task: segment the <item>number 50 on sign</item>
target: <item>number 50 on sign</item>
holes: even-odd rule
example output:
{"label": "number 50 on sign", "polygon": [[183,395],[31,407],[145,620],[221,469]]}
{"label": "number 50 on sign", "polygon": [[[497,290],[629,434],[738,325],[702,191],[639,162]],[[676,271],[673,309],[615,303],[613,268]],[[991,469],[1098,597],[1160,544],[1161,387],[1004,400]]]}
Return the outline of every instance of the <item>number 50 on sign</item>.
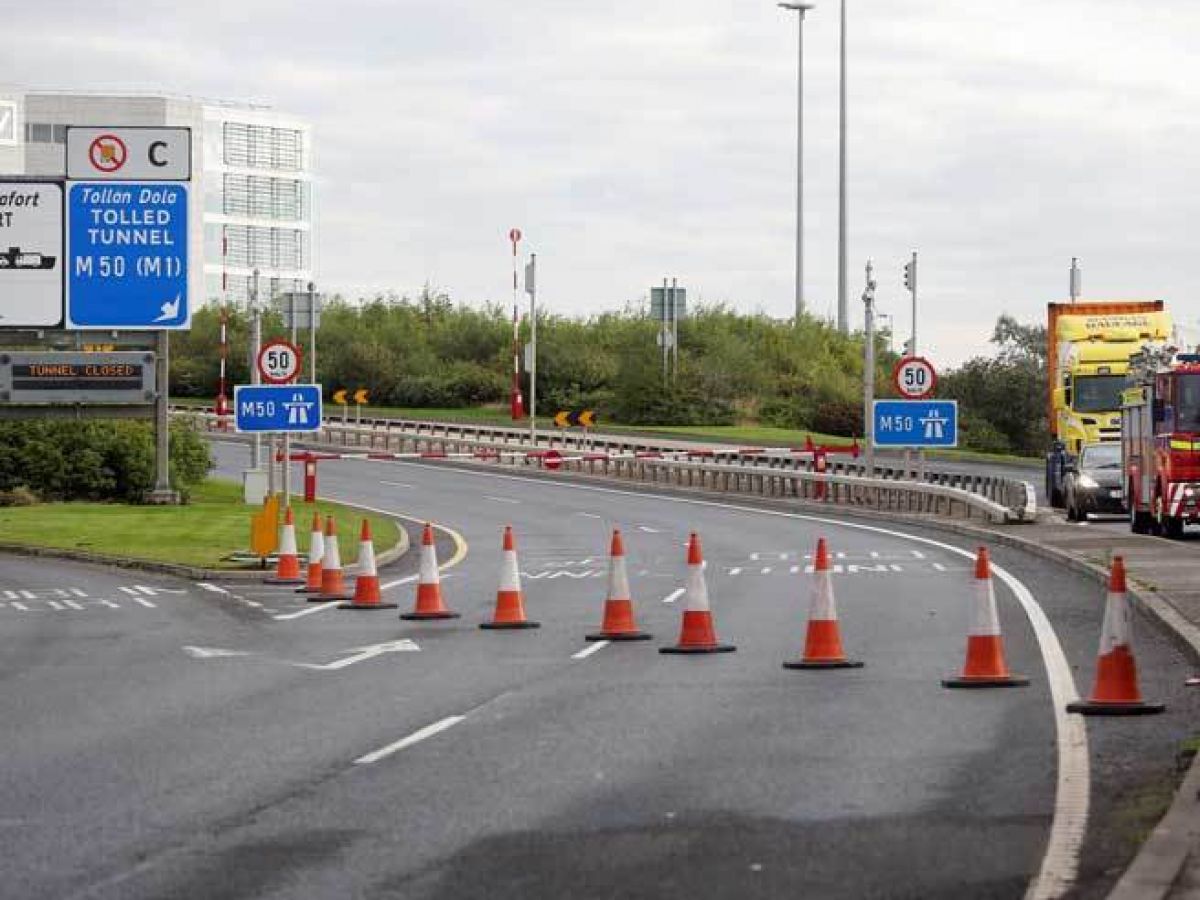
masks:
{"label": "number 50 on sign", "polygon": [[300,371],[301,356],[299,348],[289,342],[282,340],[275,340],[267,343],[260,349],[257,360],[257,368],[263,380],[270,384],[284,384],[292,381]]}
{"label": "number 50 on sign", "polygon": [[922,399],[931,395],[936,387],[937,381],[936,373],[931,363],[926,358],[913,356],[902,359],[896,364],[893,373],[893,382],[898,392],[907,399]]}

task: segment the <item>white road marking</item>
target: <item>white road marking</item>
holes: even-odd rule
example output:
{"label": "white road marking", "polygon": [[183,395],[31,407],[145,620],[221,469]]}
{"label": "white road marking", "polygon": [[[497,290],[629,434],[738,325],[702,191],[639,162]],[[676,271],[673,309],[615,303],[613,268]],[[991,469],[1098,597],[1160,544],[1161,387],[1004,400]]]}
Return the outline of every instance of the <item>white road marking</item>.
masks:
{"label": "white road marking", "polygon": [[242,657],[250,655],[248,652],[242,651],[194,646],[183,646],[183,651],[193,658],[200,659],[234,657]]}
{"label": "white road marking", "polygon": [[358,652],[351,656],[326,664],[293,663],[297,666],[311,670],[328,671],[336,671],[357,663],[369,660],[387,653],[400,652],[419,652],[420,648],[415,642],[409,639],[399,640],[360,648]]}
{"label": "white road marking", "polygon": [[733,567],[728,570],[727,575],[730,576],[737,576],[743,571],[742,567]]}
{"label": "white road marking", "polygon": [[317,604],[313,604],[297,612],[282,614],[278,614],[272,617],[277,620],[289,620],[296,619],[336,607],[341,601],[335,600]]}
{"label": "white road marking", "polygon": [[62,603],[69,608],[76,610],[84,610],[84,606],[73,600],[67,599],[65,597],[62,599]]}
{"label": "white road marking", "polygon": [[145,598],[140,596],[134,596],[133,600],[143,606],[149,608],[157,608],[156,604]]}
{"label": "white road marking", "polygon": [[501,497],[488,495],[484,495],[483,499],[506,504],[519,505],[522,501],[511,498]]}
{"label": "white road marking", "polygon": [[578,512],[574,514],[579,517],[583,517],[600,520],[604,519],[600,515],[584,512]]}
{"label": "white road marking", "polygon": [[798,565],[794,565],[789,568],[789,574],[799,574],[801,567]]}
{"label": "white road marking", "polygon": [[640,525],[637,526],[638,530],[645,533],[656,534],[661,533],[661,530],[647,526]]}
{"label": "white road marking", "polygon": [[771,566],[762,567],[760,574],[765,575],[770,574],[773,570]]}
{"label": "white road marking", "polygon": [[[379,585],[381,590],[387,590],[398,586],[416,581],[419,575],[412,575]],[[440,579],[444,580],[450,577],[449,575],[439,575]]]}
{"label": "white road marking", "polygon": [[21,590],[20,592],[21,596],[25,599],[32,600],[37,600],[37,595],[33,591],[27,590]]}
{"label": "white road marking", "polygon": [[404,483],[391,481],[380,481],[381,485],[389,486],[412,489],[413,485],[408,483]]}
{"label": "white road marking", "polygon": [[609,645],[610,641],[603,640],[594,643],[572,655],[572,659],[580,660],[584,659]]}
{"label": "white road marking", "polygon": [[87,598],[89,594],[77,588],[71,588],[70,591],[77,596],[83,598]]}
{"label": "white road marking", "polygon": [[938,571],[946,571],[946,567],[943,564],[934,562],[936,563],[932,563],[933,568]]}
{"label": "white road marking", "polygon": [[23,604],[17,601],[13,601],[9,604],[12,608],[21,610],[22,611],[29,611],[29,608]]}
{"label": "white road marking", "polygon": [[372,764],[394,753],[407,748],[449,729],[465,719],[465,716],[451,716],[416,731],[406,737],[355,760],[353,764],[360,765]]}
{"label": "white road marking", "polygon": [[197,586],[207,591],[222,594],[229,594],[230,592],[226,589],[214,584],[206,582],[196,582]]}
{"label": "white road marking", "polygon": [[686,588],[679,588],[663,599],[663,603],[672,603],[686,592]]}
{"label": "white road marking", "polygon": [[[1066,714],[1065,705],[1079,696],[1061,642],[1041,607],[1023,584],[1004,569],[993,565],[993,572],[1014,590],[1035,632],[1049,681],[1057,736],[1058,770],[1054,817],[1049,838],[1039,871],[1030,884],[1025,900],[1050,900],[1063,894],[1077,877],[1081,848],[1087,825],[1090,774],[1086,730],[1082,717]],[[784,518],[873,533],[918,543],[973,560],[975,553],[937,540],[878,526],[843,521],[820,516],[743,506],[726,502],[674,496],[558,481],[539,481],[541,487],[656,500],[660,502],[733,510],[751,515]],[[528,482],[536,479],[513,475],[455,470],[455,474],[472,477]],[[913,558],[926,559],[924,552],[912,550]]]}

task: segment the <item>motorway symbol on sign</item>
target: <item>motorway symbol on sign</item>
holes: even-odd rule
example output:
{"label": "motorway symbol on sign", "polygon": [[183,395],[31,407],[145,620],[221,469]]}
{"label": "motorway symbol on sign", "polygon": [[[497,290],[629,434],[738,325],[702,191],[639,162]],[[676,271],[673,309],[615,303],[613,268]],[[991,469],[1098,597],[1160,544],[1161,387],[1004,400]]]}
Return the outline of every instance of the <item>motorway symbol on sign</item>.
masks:
{"label": "motorway symbol on sign", "polygon": [[66,136],[66,158],[67,178],[73,180],[170,181],[188,181],[191,177],[191,129],[184,127],[155,127],[121,126],[108,127],[68,126]]}
{"label": "motorway symbol on sign", "polygon": [[0,326],[56,326],[63,321],[63,188],[57,183],[20,181],[0,181],[0,297],[4,298],[0,310]]}
{"label": "motorway symbol on sign", "polygon": [[359,405],[368,404],[369,392],[367,389],[359,389],[354,392],[353,397],[354,402]]}
{"label": "motorway symbol on sign", "polygon": [[321,428],[321,385],[288,384],[284,385],[236,385],[234,391],[235,429],[239,432],[315,432]]}
{"label": "motorway symbol on sign", "polygon": [[930,396],[936,388],[937,376],[933,365],[924,357],[909,356],[898,361],[893,371],[893,382],[898,392],[907,399],[922,399]]}
{"label": "motorway symbol on sign", "polygon": [[125,329],[138,330],[185,329],[190,326],[188,224],[188,184],[125,183],[117,184],[77,182],[69,184],[67,207],[67,327],[79,329]]}
{"label": "motorway symbol on sign", "polygon": [[904,448],[939,447],[957,447],[958,414],[957,401],[921,400],[876,400],[873,409],[873,442],[876,447]]}
{"label": "motorway symbol on sign", "polygon": [[563,428],[573,426],[578,426],[586,428],[595,427],[595,410],[573,410],[557,412],[554,417],[554,425]]}
{"label": "motorway symbol on sign", "polygon": [[296,378],[301,366],[301,352],[296,346],[285,340],[277,339],[263,345],[257,357],[257,368],[264,381],[270,384],[285,384]]}

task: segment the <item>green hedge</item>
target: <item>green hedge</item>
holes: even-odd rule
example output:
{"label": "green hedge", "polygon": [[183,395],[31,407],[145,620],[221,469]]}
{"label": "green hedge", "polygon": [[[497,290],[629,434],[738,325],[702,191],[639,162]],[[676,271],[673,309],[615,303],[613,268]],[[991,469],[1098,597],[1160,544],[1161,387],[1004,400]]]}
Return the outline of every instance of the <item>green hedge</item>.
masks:
{"label": "green hedge", "polygon": [[[45,500],[114,500],[131,503],[140,502],[154,484],[154,433],[149,422],[117,421],[22,421],[0,423],[0,493],[26,488]],[[172,427],[170,440],[171,486],[186,498],[191,488],[203,480],[212,464],[207,444],[197,433],[182,425]]]}

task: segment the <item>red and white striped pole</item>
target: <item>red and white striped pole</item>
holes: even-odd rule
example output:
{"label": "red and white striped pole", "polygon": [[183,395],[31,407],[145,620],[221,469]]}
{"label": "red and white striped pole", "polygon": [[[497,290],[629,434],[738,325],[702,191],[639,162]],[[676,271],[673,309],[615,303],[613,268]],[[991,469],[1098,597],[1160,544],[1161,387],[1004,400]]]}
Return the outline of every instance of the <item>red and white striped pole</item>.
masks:
{"label": "red and white striped pole", "polygon": [[513,357],[514,365],[512,385],[510,395],[510,406],[511,418],[516,421],[524,418],[525,414],[523,399],[520,384],[519,310],[518,261],[518,245],[522,237],[522,232],[517,228],[512,228],[509,233],[509,237],[512,247],[513,301]]}

